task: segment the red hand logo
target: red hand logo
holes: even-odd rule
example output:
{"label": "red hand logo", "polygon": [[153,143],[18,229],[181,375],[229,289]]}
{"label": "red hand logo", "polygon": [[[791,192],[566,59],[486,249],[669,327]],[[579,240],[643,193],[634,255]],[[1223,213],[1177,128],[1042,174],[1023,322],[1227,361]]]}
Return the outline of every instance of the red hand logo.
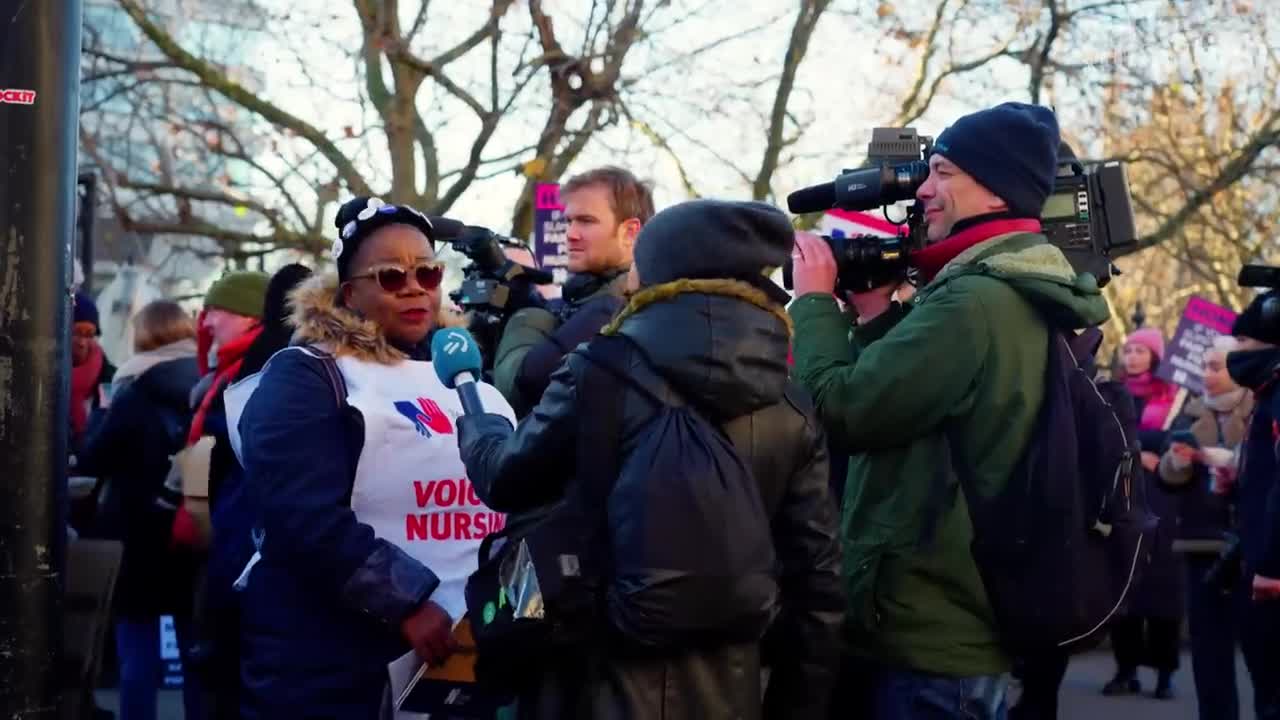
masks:
{"label": "red hand logo", "polygon": [[448,417],[435,401],[425,398],[417,398],[418,403],[421,409],[419,416],[420,421],[433,431],[442,434],[451,434],[453,430],[451,423]]}

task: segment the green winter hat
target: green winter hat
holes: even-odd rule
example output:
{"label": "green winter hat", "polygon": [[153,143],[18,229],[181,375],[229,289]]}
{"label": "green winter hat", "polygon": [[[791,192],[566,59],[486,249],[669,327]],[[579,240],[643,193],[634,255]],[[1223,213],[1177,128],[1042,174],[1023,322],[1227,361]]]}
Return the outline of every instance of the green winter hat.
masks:
{"label": "green winter hat", "polygon": [[210,286],[204,299],[204,308],[218,308],[248,317],[262,318],[266,291],[270,279],[268,275],[262,272],[236,271],[225,274]]}

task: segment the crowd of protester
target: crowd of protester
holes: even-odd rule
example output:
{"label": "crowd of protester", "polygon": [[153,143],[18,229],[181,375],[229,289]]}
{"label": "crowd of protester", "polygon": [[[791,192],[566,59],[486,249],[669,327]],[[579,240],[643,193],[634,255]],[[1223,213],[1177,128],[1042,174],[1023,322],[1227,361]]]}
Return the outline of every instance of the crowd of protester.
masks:
{"label": "crowd of protester", "polygon": [[[896,283],[840,294],[832,250],[768,203],[696,200],[656,211],[649,188],[624,168],[599,167],[563,185],[569,277],[559,300],[530,299],[507,320],[489,382],[477,383],[485,415],[470,415],[433,367],[433,338],[461,318],[449,305],[435,224],[418,209],[360,196],[341,205],[326,266],[228,272],[213,282],[194,314],[168,299],[147,304],[132,319],[134,353],[115,369],[98,344],[98,312],[88,295],[75,295],[69,420],[75,474],[99,479],[70,517],[78,534],[119,539],[125,547],[113,622],[122,720],[155,720],[162,667],[158,656],[160,617],[174,617],[183,668],[186,718],[391,718],[388,664],[411,650],[433,668],[460,651],[460,619],[483,631],[516,597],[504,589],[478,618],[470,584],[497,543],[533,553],[543,542],[581,540],[582,557],[561,550],[555,578],[538,567],[546,614],[577,606],[581,615],[560,616],[495,685],[500,661],[481,632],[478,694],[502,695],[501,718],[1052,718],[1069,653],[1024,657],[1011,648],[971,548],[976,534],[961,476],[993,496],[1007,489],[1041,418],[1052,333],[1100,326],[1111,313],[1096,284],[1043,237],[1038,218],[1053,183],[1060,137],[1050,109],[1010,103],[962,117],[939,136],[919,198],[930,243],[915,255],[915,288]],[[1235,655],[1243,651],[1260,720],[1280,720],[1280,508],[1275,381],[1280,375],[1280,292],[1258,296],[1204,356],[1204,393],[1192,398],[1157,375],[1167,344],[1159,328],[1139,327],[1121,342],[1115,376],[1133,402],[1137,446],[1132,481],[1157,520],[1141,558],[1140,580],[1105,626],[1116,670],[1100,693],[1175,698],[1185,621],[1200,718],[1239,718]],[[768,274],[793,262],[794,294],[774,284]]]}

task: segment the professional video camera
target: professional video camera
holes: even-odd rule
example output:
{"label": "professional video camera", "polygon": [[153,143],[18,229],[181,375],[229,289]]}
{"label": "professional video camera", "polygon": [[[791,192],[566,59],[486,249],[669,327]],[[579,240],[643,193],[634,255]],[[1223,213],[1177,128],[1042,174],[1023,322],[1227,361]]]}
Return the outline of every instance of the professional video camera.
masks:
{"label": "professional video camera", "polygon": [[[837,289],[843,292],[861,292],[896,281],[905,281],[908,277],[911,252],[924,244],[924,226],[923,210],[915,203],[909,208],[905,220],[892,221],[888,216],[887,206],[905,200],[914,200],[915,192],[928,176],[927,158],[933,143],[933,137],[919,137],[912,128],[875,128],[868,149],[867,166],[844,171],[832,182],[801,189],[788,195],[788,209],[794,213],[819,212],[834,208],[849,210],[866,210],[885,206],[885,218],[903,229],[899,235],[887,238],[874,235],[822,236],[832,249],[837,265]],[[789,260],[783,266],[783,282],[787,289],[793,289],[791,264]]]}
{"label": "professional video camera", "polygon": [[1137,245],[1137,233],[1125,166],[1116,160],[1084,167],[1069,146],[1064,143],[1060,146],[1058,168],[1053,191],[1046,200],[1041,215],[1042,232],[1050,242],[1060,248],[1077,272],[1091,272],[1101,286],[1105,286],[1118,271],[1111,259],[1112,253]]}
{"label": "professional video camera", "polygon": [[[1078,272],[1091,272],[1103,286],[1118,272],[1110,259],[1113,252],[1136,244],[1137,234],[1124,164],[1114,161],[1085,167],[1067,145],[1062,143],[1054,189],[1047,199],[1041,217],[1043,232],[1051,243],[1059,247]],[[862,211],[912,199],[929,174],[928,158],[934,138],[918,135],[913,128],[874,128],[866,167],[844,171],[832,182],[805,188],[788,195],[788,208],[794,213],[819,212],[834,208]],[[908,279],[912,252],[925,244],[923,209],[914,201],[905,219],[894,223],[904,227],[900,236],[889,238],[867,235],[844,238],[823,237],[833,249],[838,265],[838,289],[863,291],[899,279]],[[790,265],[784,267],[784,285],[791,289]]]}
{"label": "professional video camera", "polygon": [[471,261],[464,269],[464,280],[459,289],[451,293],[449,297],[469,315],[470,329],[481,348],[486,370],[491,369],[495,350],[509,316],[518,309],[542,303],[542,297],[532,286],[553,283],[553,277],[550,272],[516,263],[506,257],[503,247],[525,247],[521,244],[483,227],[464,225],[455,221],[442,222],[442,218],[434,219],[438,237],[449,242],[453,250],[465,256]]}

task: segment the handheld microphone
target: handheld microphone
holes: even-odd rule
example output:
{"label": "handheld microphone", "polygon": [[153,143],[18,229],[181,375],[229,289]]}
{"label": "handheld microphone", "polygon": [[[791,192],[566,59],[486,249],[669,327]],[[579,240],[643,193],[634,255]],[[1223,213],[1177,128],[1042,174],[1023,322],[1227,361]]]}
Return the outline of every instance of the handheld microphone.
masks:
{"label": "handheld microphone", "polygon": [[481,374],[482,360],[478,345],[473,337],[467,330],[460,328],[449,328],[435,332],[431,345],[433,366],[440,380],[446,387],[457,390],[465,414],[472,415],[484,414],[484,410],[476,388],[476,383]]}

